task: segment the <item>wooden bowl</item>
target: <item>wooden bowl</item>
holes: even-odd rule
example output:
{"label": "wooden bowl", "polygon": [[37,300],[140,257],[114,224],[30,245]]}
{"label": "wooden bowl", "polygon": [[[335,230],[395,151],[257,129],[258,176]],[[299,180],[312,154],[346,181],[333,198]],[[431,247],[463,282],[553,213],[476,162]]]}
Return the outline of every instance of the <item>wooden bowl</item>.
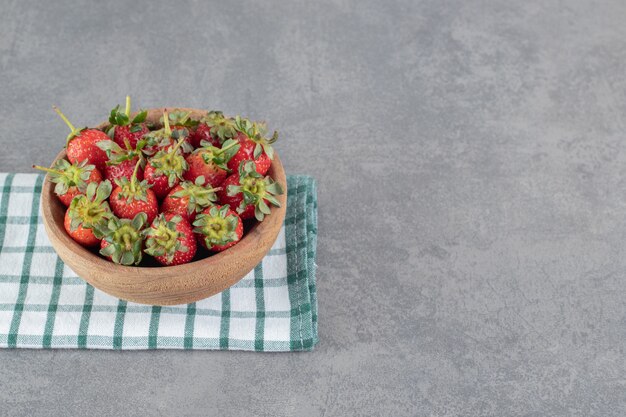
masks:
{"label": "wooden bowl", "polygon": [[[218,293],[235,284],[257,265],[271,248],[278,235],[284,220],[286,211],[286,193],[287,188],[285,172],[279,158],[276,154],[268,175],[283,186],[285,193],[277,197],[282,207],[272,207],[272,212],[264,221],[253,225],[238,244],[224,251],[203,259],[182,265],[163,267],[140,267],[118,265],[106,260],[75,242],[66,232],[63,225],[66,208],[58,199],[54,193],[54,185],[46,179],[42,189],[41,204],[44,225],[51,243],[60,257],[76,274],[95,287],[118,298],[139,303],[153,305],[171,305],[191,303]],[[163,112],[163,108],[149,110],[147,121],[158,124]],[[192,112],[192,118],[198,119],[207,112],[195,109],[181,109]],[[62,151],[57,156],[55,160],[66,157],[66,152]],[[105,129],[109,123],[102,123],[98,128]]]}

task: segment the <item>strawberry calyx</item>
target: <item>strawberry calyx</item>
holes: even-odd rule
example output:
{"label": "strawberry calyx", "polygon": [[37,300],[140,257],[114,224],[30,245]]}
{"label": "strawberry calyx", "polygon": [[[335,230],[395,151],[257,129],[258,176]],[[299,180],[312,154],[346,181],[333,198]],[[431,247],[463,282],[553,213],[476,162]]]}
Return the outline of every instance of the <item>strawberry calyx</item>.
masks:
{"label": "strawberry calyx", "polygon": [[146,202],[148,197],[147,191],[152,185],[145,180],[139,181],[137,177],[138,170],[144,160],[140,157],[136,164],[131,177],[130,180],[126,177],[122,177],[115,180],[116,184],[120,187],[120,191],[118,195],[129,202],[133,200],[138,200]]}
{"label": "strawberry calyx", "polygon": [[146,143],[142,150],[145,155],[150,156],[154,155],[161,149],[171,145],[171,141],[172,133],[166,133],[164,129],[160,129],[158,130],[152,131],[145,135],[142,140]]}
{"label": "strawberry calyx", "polygon": [[147,221],[147,215],[142,212],[136,215],[132,220],[128,219],[119,219],[115,217],[111,218],[105,225],[101,225],[98,229],[103,236],[103,240],[108,244],[99,251],[103,256],[108,257],[115,263],[125,265],[136,265],[140,263],[142,259],[143,234],[142,231]]}
{"label": "strawberry calyx", "polygon": [[69,120],[61,111],[58,107],[53,105],[53,110],[57,113],[70,129],[71,130],[70,134],[67,135],[66,140],[66,147],[72,139],[81,134],[79,133],[88,128],[87,127],[77,128],[69,121]]}
{"label": "strawberry calyx", "polygon": [[197,213],[210,206],[212,206],[217,199],[216,191],[222,190],[219,188],[208,188],[203,185],[205,180],[205,176],[199,176],[194,182],[186,181],[180,183],[182,189],[170,195],[174,198],[181,198],[188,197],[187,211],[189,215],[197,211]]}
{"label": "strawberry calyx", "polygon": [[244,196],[236,211],[241,214],[248,206],[253,205],[255,208],[255,218],[259,221],[263,221],[265,215],[269,215],[271,211],[266,201],[275,206],[280,208],[280,202],[276,199],[276,195],[280,195],[284,193],[281,185],[268,176],[263,176],[257,172],[253,161],[244,161],[240,164],[239,171],[239,185],[229,185],[226,190],[229,196],[234,196],[240,193]]}
{"label": "strawberry calyx", "polygon": [[120,104],[111,110],[109,118],[110,127],[108,133],[111,138],[116,126],[124,126],[131,125],[130,132],[135,133],[142,130],[141,123],[145,122],[147,115],[147,110],[143,110],[136,114],[133,119],[130,118],[131,110],[131,101],[130,96],[126,96],[125,111],[120,111]]}
{"label": "strawberry calyx", "polygon": [[278,131],[274,131],[272,136],[270,138],[266,138],[267,130],[266,124],[261,122],[252,122],[249,120],[236,115],[235,120],[235,124],[237,131],[241,132],[249,139],[256,144],[253,155],[255,160],[259,158],[264,151],[271,161],[274,157],[274,151],[272,145],[274,143],[278,140]]}
{"label": "strawberry calyx", "polygon": [[[188,111],[187,112],[177,109],[175,109],[169,113],[167,118],[170,126],[176,126],[190,128],[197,126],[199,122],[190,118],[192,112]],[[165,114],[168,112],[164,112],[164,116],[160,118],[160,121],[163,125],[167,124]]]}
{"label": "strawberry calyx", "polygon": [[[142,147],[145,154],[149,156],[155,155],[160,150],[172,146],[172,141],[178,143],[181,139],[186,139],[190,132],[186,129],[171,129],[170,118],[166,109],[164,111],[164,115],[160,119],[163,124],[163,128],[151,132],[145,135],[143,140],[145,141]],[[183,140],[180,148],[186,153],[192,152],[193,148],[186,140]]]}
{"label": "strawberry calyx", "polygon": [[106,200],[109,196],[112,190],[112,186],[109,180],[105,180],[98,184],[94,183],[89,183],[84,194],[79,195],[74,198],[70,204],[68,213],[71,220],[70,229],[73,233],[79,226],[93,230],[94,234],[97,238],[101,238],[100,227],[113,217],[110,208]]}
{"label": "strawberry calyx", "polygon": [[105,165],[118,165],[125,161],[137,158],[141,158],[142,154],[141,151],[147,142],[142,139],[137,142],[136,148],[132,148],[127,138],[124,142],[125,144],[125,148],[123,148],[113,141],[100,141],[95,144],[106,153],[108,160]]}
{"label": "strawberry calyx", "polygon": [[194,151],[195,154],[199,154],[203,160],[205,164],[213,164],[226,171],[231,172],[227,167],[228,161],[237,153],[241,145],[238,141],[231,139],[224,141],[221,148],[216,147],[205,141],[201,141],[201,147]]}
{"label": "strawberry calyx", "polygon": [[183,155],[178,151],[185,141],[185,137],[182,137],[175,146],[165,150],[159,150],[154,157],[150,158],[150,165],[155,168],[156,176],[165,175],[168,179],[168,186],[173,187],[177,180],[183,180],[183,174],[188,168],[188,164]]}
{"label": "strawberry calyx", "polygon": [[235,122],[235,119],[224,116],[223,112],[219,111],[209,111],[200,121],[208,126],[211,134],[219,139],[220,143],[223,143],[229,139],[233,139],[237,135],[237,130]]}
{"label": "strawberry calyx", "polygon": [[237,241],[239,237],[236,232],[239,221],[239,217],[233,214],[229,214],[230,205],[225,205],[221,207],[212,206],[209,210],[199,214],[193,224],[195,226],[194,231],[202,236],[206,245],[209,250],[214,246],[223,246],[231,242]]}
{"label": "strawberry calyx", "polygon": [[71,163],[65,159],[61,159],[56,161],[52,168],[41,167],[33,164],[33,168],[47,172],[49,177],[50,181],[56,184],[54,190],[57,195],[65,195],[71,187],[75,187],[81,192],[85,192],[88,185],[88,181],[95,166],[87,163],[87,159],[77,163]]}
{"label": "strawberry calyx", "polygon": [[168,220],[165,214],[160,214],[153,222],[151,226],[143,232],[146,239],[146,247],[145,252],[155,257],[162,256],[166,256],[168,262],[172,262],[177,252],[188,252],[189,248],[180,241],[180,233],[177,229],[178,223],[184,219],[179,215],[174,215]]}

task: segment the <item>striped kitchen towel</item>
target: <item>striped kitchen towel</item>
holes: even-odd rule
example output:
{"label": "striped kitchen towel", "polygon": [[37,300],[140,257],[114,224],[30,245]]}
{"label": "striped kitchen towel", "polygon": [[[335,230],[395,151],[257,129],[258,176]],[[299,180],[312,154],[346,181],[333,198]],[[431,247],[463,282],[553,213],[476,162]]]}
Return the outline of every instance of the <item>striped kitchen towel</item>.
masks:
{"label": "striped kitchen towel", "polygon": [[276,242],[264,259],[236,285],[215,296],[191,304],[167,307],[149,306],[123,301],[102,292],[83,281],[59,259],[48,240],[40,215],[40,196],[44,175],[0,173],[0,347],[19,348],[152,349],[207,349],[273,351],[311,350],[317,342],[317,306],[315,272],[317,224],[317,201],[315,180],[309,176],[296,175],[288,177],[288,205],[286,219]]}

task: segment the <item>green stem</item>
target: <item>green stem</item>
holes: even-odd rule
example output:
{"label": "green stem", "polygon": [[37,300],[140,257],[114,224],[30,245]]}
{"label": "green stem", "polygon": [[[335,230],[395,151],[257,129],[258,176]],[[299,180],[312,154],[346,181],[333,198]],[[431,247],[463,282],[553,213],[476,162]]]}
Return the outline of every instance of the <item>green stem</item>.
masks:
{"label": "green stem", "polygon": [[138,161],[134,169],[133,173],[131,177],[130,186],[132,192],[135,193],[136,189],[135,190],[135,185],[137,181],[137,177],[138,169],[142,161],[142,158],[140,157],[139,156]]}
{"label": "green stem", "polygon": [[216,192],[222,190],[222,187],[219,187],[215,188],[206,189],[204,190],[208,193]]}
{"label": "green stem", "polygon": [[185,116],[181,119],[179,121],[180,124],[183,125],[184,125],[189,118],[191,114],[191,112],[187,112]]}
{"label": "green stem", "polygon": [[170,240],[170,236],[166,229],[165,231],[161,231],[161,234],[156,234],[155,238],[160,242],[162,243],[166,243]]}
{"label": "green stem", "polygon": [[57,170],[41,166],[33,165],[32,168],[33,168],[47,172],[56,174],[61,175],[65,174],[64,173],[64,172]]}
{"label": "green stem", "polygon": [[87,210],[87,216],[92,218],[97,216],[103,213],[104,211],[102,208],[98,207],[92,207]]}
{"label": "green stem", "polygon": [[123,240],[125,245],[125,249],[128,250],[130,250],[132,246],[131,245],[131,239],[129,234],[127,233],[126,232],[123,236]]}
{"label": "green stem", "polygon": [[175,154],[176,152],[181,146],[186,139],[186,137],[182,137],[177,143],[174,148],[170,151],[170,154]]}
{"label": "green stem", "polygon": [[58,114],[67,125],[70,129],[72,132],[72,133],[76,131],[76,129],[74,126],[68,119],[61,111],[57,106],[53,106],[54,111]]}
{"label": "green stem", "polygon": [[222,148],[215,152],[214,154],[218,155],[231,148],[235,146],[240,143],[238,141],[234,141],[234,142],[225,147]]}
{"label": "green stem", "polygon": [[125,111],[126,116],[129,117],[130,117],[131,101],[131,100],[130,96],[126,96]]}
{"label": "green stem", "polygon": [[167,112],[168,111],[164,111],[164,125],[165,131],[168,137],[171,136],[171,130],[169,122],[169,116]]}

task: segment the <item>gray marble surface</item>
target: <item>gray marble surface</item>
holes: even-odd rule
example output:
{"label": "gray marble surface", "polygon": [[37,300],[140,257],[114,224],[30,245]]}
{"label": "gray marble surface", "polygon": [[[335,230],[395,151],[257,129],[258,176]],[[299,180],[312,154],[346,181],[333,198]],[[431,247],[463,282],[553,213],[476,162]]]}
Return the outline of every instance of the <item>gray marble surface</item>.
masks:
{"label": "gray marble surface", "polygon": [[268,1],[92,2],[0,0],[0,142],[0,171],[30,171],[31,163],[47,164],[63,143],[66,129],[49,106],[57,103],[78,124],[96,124],[129,92],[138,106],[181,105],[216,108],[267,120],[283,134],[277,147],[289,172],[313,174],[319,181],[319,344],[313,353],[261,354],[235,352],[149,352],[0,350],[0,416],[120,415],[261,416],[375,415],[404,416],[622,416],[626,414],[626,127],[626,1],[520,1]]}

